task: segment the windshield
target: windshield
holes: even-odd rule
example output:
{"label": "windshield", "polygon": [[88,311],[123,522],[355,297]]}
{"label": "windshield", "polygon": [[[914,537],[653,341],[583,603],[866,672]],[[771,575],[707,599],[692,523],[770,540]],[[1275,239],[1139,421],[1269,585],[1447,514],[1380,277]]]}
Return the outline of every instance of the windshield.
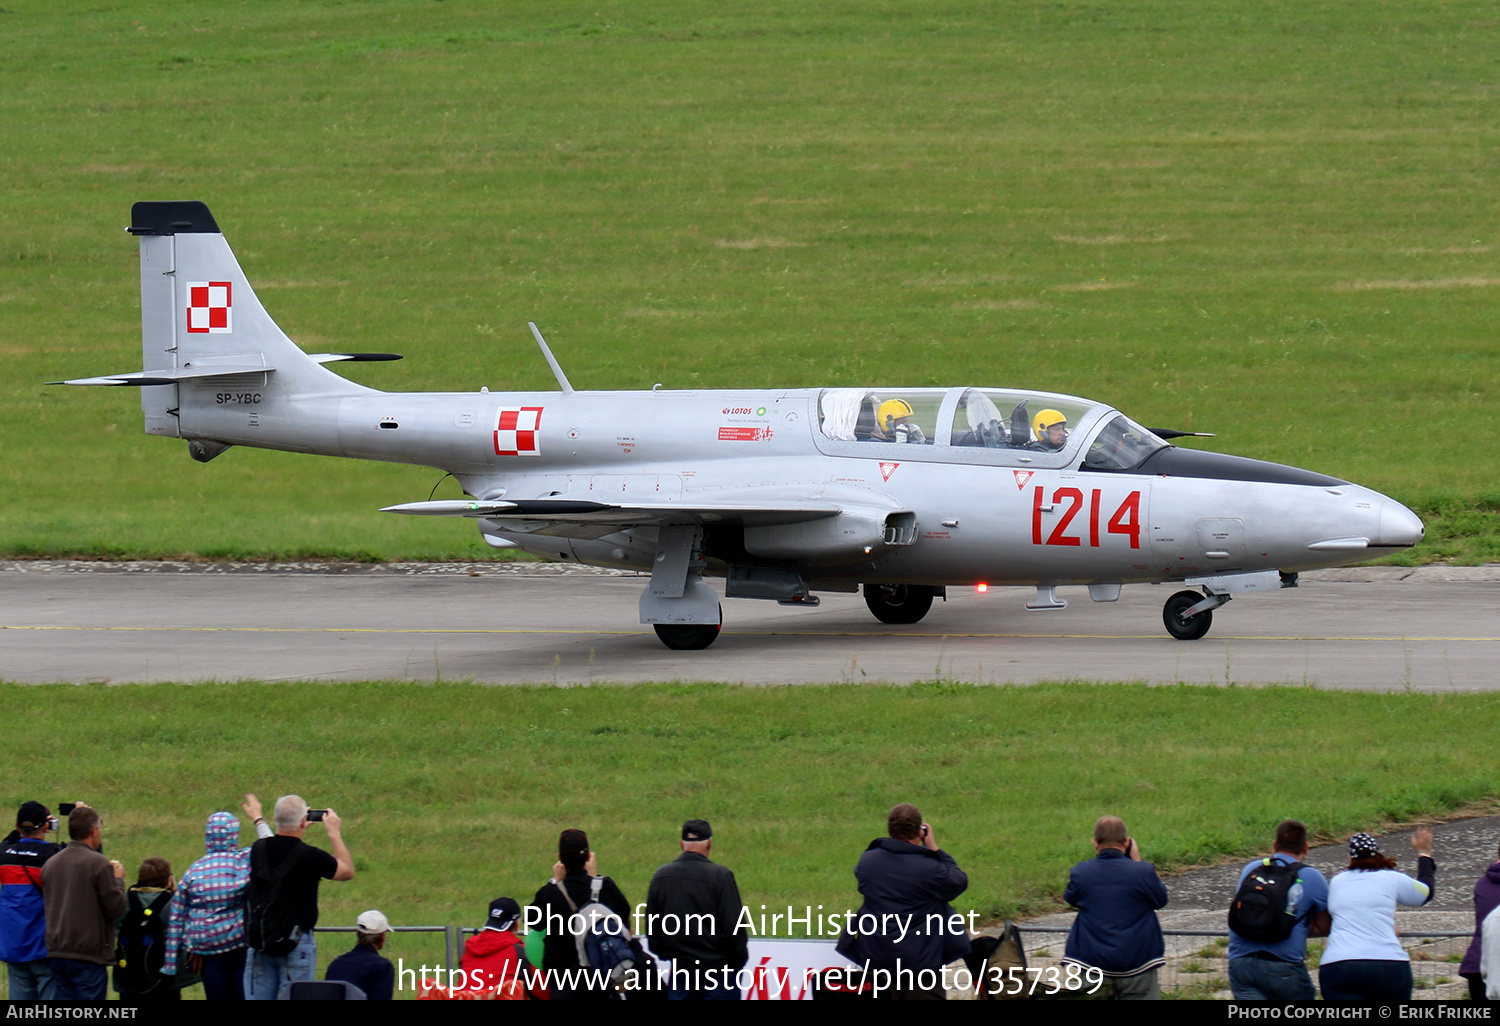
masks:
{"label": "windshield", "polygon": [[1169,445],[1148,430],[1136,424],[1123,415],[1117,415],[1109,421],[1099,433],[1090,447],[1083,461],[1084,466],[1101,469],[1124,470],[1135,467],[1152,453]]}

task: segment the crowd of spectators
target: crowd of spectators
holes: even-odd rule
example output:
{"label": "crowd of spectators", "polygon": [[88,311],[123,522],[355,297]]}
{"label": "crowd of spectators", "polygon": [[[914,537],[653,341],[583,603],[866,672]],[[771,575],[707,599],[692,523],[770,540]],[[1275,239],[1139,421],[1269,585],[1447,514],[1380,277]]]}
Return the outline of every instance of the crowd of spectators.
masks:
{"label": "crowd of spectators", "polygon": [[[104,1000],[111,966],[120,998],[137,1003],[179,1000],[183,988],[201,982],[208,1000],[286,999],[302,984],[339,988],[345,997],[391,999],[397,973],[382,951],[393,927],[378,909],[357,917],[354,948],[332,960],[322,982],[315,980],[319,885],[352,879],[356,871],[334,809],[312,809],[296,794],[279,798],[268,823],[254,793],[241,804],[258,837],[251,846],[239,847],[241,820],[231,812],[214,812],[205,824],[205,852],[177,879],[165,858],[145,858],[128,888],[125,866],[102,855],[104,823],[99,812],[79,801],[53,812],[35,800],[19,807],[15,831],[0,845],[0,959],[7,963],[11,1000]],[[597,1001],[620,996],[620,971],[668,960],[657,979],[664,999],[734,1000],[744,988],[737,980],[748,959],[747,930],[734,873],[711,860],[713,831],[708,821],[684,822],[679,857],[655,872],[644,907],[646,949],[625,924],[641,922],[617,883],[597,871],[597,859],[581,829],[563,830],[552,875],[526,908],[510,897],[497,897],[463,951],[462,975],[467,989],[512,998]],[[1428,903],[1436,886],[1431,830],[1420,829],[1410,838],[1418,856],[1416,878],[1402,873],[1369,833],[1349,841],[1349,868],[1330,880],[1302,862],[1308,851],[1306,826],[1290,819],[1277,826],[1273,852],[1244,866],[1230,904],[1229,980],[1236,1000],[1311,1000],[1318,994],[1306,965],[1308,938],[1328,936],[1318,971],[1324,1000],[1410,1000],[1410,964],[1394,930],[1394,907]],[[940,1000],[947,995],[941,968],[965,956],[981,969],[993,946],[969,948],[972,931],[950,906],[969,882],[915,806],[901,803],[889,811],[886,836],[872,841],[854,869],[863,904],[846,924],[837,949],[854,963],[893,975],[885,997]],[[1120,818],[1104,815],[1094,825],[1092,858],[1074,865],[1063,898],[1078,911],[1066,943],[1062,997],[1159,998],[1165,942],[1155,913],[1169,902],[1167,890]],[[1475,936],[1460,969],[1475,1000],[1500,996],[1500,964],[1500,865],[1498,860],[1475,885]],[[303,838],[319,822],[331,851]],[[528,959],[528,936],[541,941]]]}

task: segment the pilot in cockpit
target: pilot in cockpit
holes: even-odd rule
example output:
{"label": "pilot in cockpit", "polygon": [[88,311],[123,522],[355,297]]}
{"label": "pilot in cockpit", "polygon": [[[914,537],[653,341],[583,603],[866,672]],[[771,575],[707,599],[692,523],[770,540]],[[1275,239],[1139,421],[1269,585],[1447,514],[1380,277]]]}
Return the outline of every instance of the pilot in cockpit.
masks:
{"label": "pilot in cockpit", "polygon": [[1060,451],[1065,445],[1069,436],[1066,417],[1059,411],[1049,408],[1039,412],[1033,420],[1033,431],[1036,438],[1026,448],[1048,452]]}
{"label": "pilot in cockpit", "polygon": [[891,399],[880,404],[877,411],[877,427],[871,432],[870,440],[910,444],[926,444],[927,440],[920,427],[911,421],[914,411],[909,403],[901,399]]}

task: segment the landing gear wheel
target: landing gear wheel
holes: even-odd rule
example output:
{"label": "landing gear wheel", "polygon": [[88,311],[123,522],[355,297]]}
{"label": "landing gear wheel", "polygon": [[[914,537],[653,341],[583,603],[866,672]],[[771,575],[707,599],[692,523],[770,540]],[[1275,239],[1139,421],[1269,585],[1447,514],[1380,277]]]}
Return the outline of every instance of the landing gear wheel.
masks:
{"label": "landing gear wheel", "polygon": [[933,590],[925,586],[865,584],[863,590],[867,607],[877,619],[886,624],[914,624],[923,619],[933,605],[934,595]]}
{"label": "landing gear wheel", "polygon": [[720,624],[653,624],[654,629],[660,641],[669,649],[686,651],[707,649],[717,638],[721,630],[722,622],[722,607],[720,607]]}
{"label": "landing gear wheel", "polygon": [[1174,639],[1186,641],[1200,639],[1208,632],[1212,623],[1212,610],[1201,612],[1189,618],[1182,617],[1183,612],[1202,600],[1203,596],[1193,591],[1181,591],[1173,595],[1166,601],[1163,611],[1163,620],[1167,631]]}

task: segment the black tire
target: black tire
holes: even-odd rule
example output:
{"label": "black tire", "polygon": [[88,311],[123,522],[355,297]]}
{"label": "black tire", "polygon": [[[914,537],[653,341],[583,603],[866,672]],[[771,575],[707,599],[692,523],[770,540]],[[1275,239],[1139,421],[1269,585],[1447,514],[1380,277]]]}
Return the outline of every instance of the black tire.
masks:
{"label": "black tire", "polygon": [[721,622],[717,624],[653,624],[654,629],[660,641],[670,649],[682,651],[701,650],[711,646],[720,634],[722,623],[722,605],[719,612]]}
{"label": "black tire", "polygon": [[909,585],[884,585],[866,583],[863,589],[864,597],[868,608],[877,619],[886,624],[916,624],[929,612],[934,600],[934,591],[927,586]]}
{"label": "black tire", "polygon": [[710,646],[717,638],[721,629],[721,625],[697,624],[653,624],[654,629],[658,637],[665,646],[674,650],[702,650]]}
{"label": "black tire", "polygon": [[1212,610],[1201,612],[1189,618],[1184,618],[1181,613],[1202,600],[1203,596],[1193,591],[1181,591],[1173,595],[1166,601],[1163,611],[1163,619],[1167,632],[1175,639],[1185,641],[1200,639],[1208,632],[1212,624]]}

